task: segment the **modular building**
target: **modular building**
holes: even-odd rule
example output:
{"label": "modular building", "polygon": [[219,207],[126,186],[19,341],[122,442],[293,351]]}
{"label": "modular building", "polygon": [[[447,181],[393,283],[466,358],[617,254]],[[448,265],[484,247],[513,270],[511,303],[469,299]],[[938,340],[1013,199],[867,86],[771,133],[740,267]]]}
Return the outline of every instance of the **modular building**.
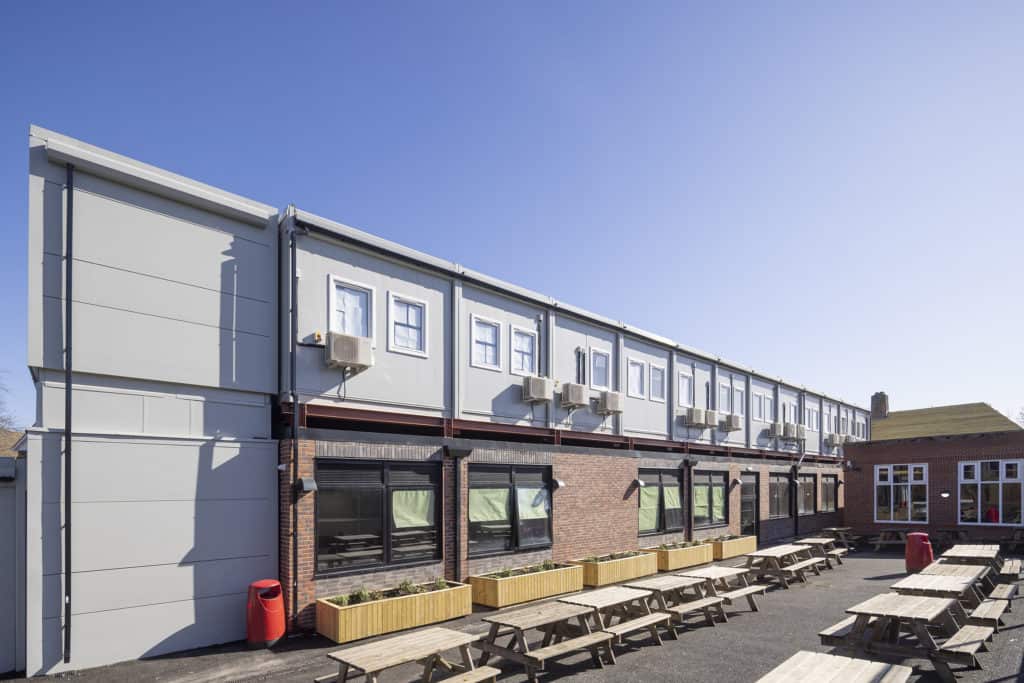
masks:
{"label": "modular building", "polygon": [[28,363],[37,387],[37,416],[25,443],[24,524],[16,531],[25,548],[19,563],[16,666],[33,675],[82,668],[243,638],[246,587],[253,579],[280,577],[293,631],[313,628],[315,599],[362,587],[375,589],[442,576],[452,581],[493,569],[654,546],[669,540],[752,533],[765,543],[842,521],[844,444],[871,437],[869,411],[830,395],[735,363],[289,206],[281,211],[37,127],[30,131]]}

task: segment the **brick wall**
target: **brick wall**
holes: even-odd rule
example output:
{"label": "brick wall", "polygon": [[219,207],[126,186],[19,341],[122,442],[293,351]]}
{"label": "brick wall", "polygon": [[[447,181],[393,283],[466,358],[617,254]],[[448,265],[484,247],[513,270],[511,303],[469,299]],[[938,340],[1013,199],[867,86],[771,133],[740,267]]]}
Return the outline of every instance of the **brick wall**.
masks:
{"label": "brick wall", "polygon": [[[279,474],[279,572],[290,630],[311,630],[315,625],[315,606],[316,590],[312,579],[315,561],[314,494],[296,495],[292,477],[292,441],[283,439],[280,443],[280,463],[286,465],[287,469]],[[314,477],[314,443],[309,441],[298,441],[298,478]],[[294,573],[293,515],[298,518],[298,574]],[[293,589],[297,597],[298,613],[293,612]]]}
{"label": "brick wall", "polygon": [[553,498],[554,560],[561,561],[638,548],[638,489],[631,484],[637,477],[638,464],[636,458],[568,453],[558,453],[554,460],[553,476],[565,482],[567,487],[555,491]]}
{"label": "brick wall", "polygon": [[[912,528],[927,532],[954,527],[964,530],[973,538],[981,540],[1000,538],[1011,534],[1014,527],[958,525],[958,465],[961,461],[1024,458],[1024,432],[1002,432],[985,434],[849,444],[845,448],[845,455],[853,464],[853,469],[846,473],[846,486],[841,488],[846,496],[846,524],[854,528],[856,533],[875,533],[886,528]],[[929,522],[925,524],[906,522],[878,524],[874,522],[874,465],[919,464],[928,464],[928,510]],[[942,491],[949,491],[949,498],[941,498]]]}

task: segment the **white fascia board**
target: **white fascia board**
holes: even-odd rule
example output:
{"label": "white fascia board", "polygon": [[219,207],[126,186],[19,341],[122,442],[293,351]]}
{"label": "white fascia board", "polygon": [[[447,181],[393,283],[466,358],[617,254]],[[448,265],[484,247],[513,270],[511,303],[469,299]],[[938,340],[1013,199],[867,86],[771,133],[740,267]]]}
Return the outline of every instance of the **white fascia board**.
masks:
{"label": "white fascia board", "polygon": [[87,173],[104,178],[238,220],[264,227],[270,218],[277,215],[277,209],[155,167],[37,126],[31,126],[30,135],[43,141],[49,159],[60,164],[70,163]]}

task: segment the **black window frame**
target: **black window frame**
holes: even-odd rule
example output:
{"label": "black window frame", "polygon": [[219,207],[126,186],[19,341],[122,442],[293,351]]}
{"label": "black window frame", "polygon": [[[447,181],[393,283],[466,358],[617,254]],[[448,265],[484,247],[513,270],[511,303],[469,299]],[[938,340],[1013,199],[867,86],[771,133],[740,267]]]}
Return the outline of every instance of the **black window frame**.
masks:
{"label": "black window frame", "polygon": [[[797,513],[801,516],[807,516],[817,514],[818,508],[817,475],[812,473],[802,473],[797,475],[796,499],[797,505]],[[801,509],[803,502],[803,488],[809,480],[812,496],[810,511],[805,511]]]}
{"label": "black window frame", "polygon": [[[467,485],[466,526],[467,558],[474,559],[514,554],[549,549],[553,546],[553,525],[554,511],[552,466],[547,465],[470,464],[467,469]],[[485,486],[474,487],[472,481],[472,472],[474,470],[509,471],[510,524],[512,528],[511,541],[511,548],[499,550],[489,550],[474,553],[468,548],[470,535],[468,495],[471,488],[499,488],[491,482]],[[516,472],[540,472],[547,489],[550,506],[547,525],[548,543],[523,545],[520,541],[520,534],[518,502],[518,494]]]}
{"label": "black window frame", "polygon": [[[684,493],[683,487],[684,483],[681,474],[678,470],[645,468],[638,470],[638,480],[644,481],[644,477],[657,477],[657,485],[659,489],[658,518],[655,530],[651,531],[640,531],[638,521],[638,537],[642,537],[685,531],[685,518],[681,513],[679,526],[669,527],[666,522],[664,489],[666,485],[662,476],[667,475],[675,478],[678,482],[677,487],[679,491],[681,505],[686,506],[683,501]],[[640,497],[638,493],[638,518],[639,520]],[[653,485],[645,482],[646,486]],[[685,506],[680,509],[685,511]]]}
{"label": "black window frame", "polygon": [[[821,477],[821,487],[822,497],[820,509],[819,511],[823,513],[830,513],[838,511],[838,497],[839,479],[838,475],[823,474]],[[831,495],[831,507],[828,507],[829,499],[829,492]]]}
{"label": "black window frame", "polygon": [[[729,492],[729,472],[720,470],[694,470],[690,484],[691,497],[690,512],[694,529],[704,529],[728,526],[730,518]],[[694,507],[697,496],[695,490],[698,485],[709,486],[708,497],[709,503],[708,507],[709,519],[708,523],[698,523]],[[724,503],[724,519],[720,521],[714,519],[712,512],[714,508],[712,494],[715,488],[719,486],[719,482],[711,481],[720,477],[722,481],[720,482],[723,493]],[[699,481],[703,477],[707,481]]]}
{"label": "black window frame", "polygon": [[[443,560],[443,476],[441,463],[432,461],[387,461],[348,459],[314,459],[314,477],[317,483],[317,492],[314,498],[314,577],[321,578],[363,573],[383,569],[418,566],[437,563]],[[364,468],[378,468],[381,473],[382,500],[381,505],[383,560],[372,564],[361,564],[357,566],[320,569],[320,499],[322,492],[332,488],[321,481],[321,472],[328,469],[356,466]],[[391,492],[398,490],[425,490],[432,487],[434,494],[434,507],[435,551],[431,558],[416,558],[408,560],[393,561],[393,540],[392,535],[395,531],[392,510]],[[432,470],[433,486],[391,484],[391,468],[419,468]]]}
{"label": "black window frame", "polygon": [[[783,519],[792,517],[792,496],[790,476],[787,474],[770,472],[768,476],[769,492],[769,519]],[[781,490],[785,492],[786,497],[784,505],[780,504],[775,504],[777,490]],[[773,508],[777,510],[781,508],[782,512],[773,512]]]}

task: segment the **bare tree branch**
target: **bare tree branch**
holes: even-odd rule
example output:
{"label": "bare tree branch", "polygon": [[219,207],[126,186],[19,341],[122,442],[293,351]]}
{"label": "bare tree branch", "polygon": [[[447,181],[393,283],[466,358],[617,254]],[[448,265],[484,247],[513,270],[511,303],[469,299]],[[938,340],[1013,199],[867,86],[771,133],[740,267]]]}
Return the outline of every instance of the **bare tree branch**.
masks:
{"label": "bare tree branch", "polygon": [[7,386],[0,380],[0,429],[7,430],[15,430],[15,420],[6,403],[5,396],[7,393]]}

